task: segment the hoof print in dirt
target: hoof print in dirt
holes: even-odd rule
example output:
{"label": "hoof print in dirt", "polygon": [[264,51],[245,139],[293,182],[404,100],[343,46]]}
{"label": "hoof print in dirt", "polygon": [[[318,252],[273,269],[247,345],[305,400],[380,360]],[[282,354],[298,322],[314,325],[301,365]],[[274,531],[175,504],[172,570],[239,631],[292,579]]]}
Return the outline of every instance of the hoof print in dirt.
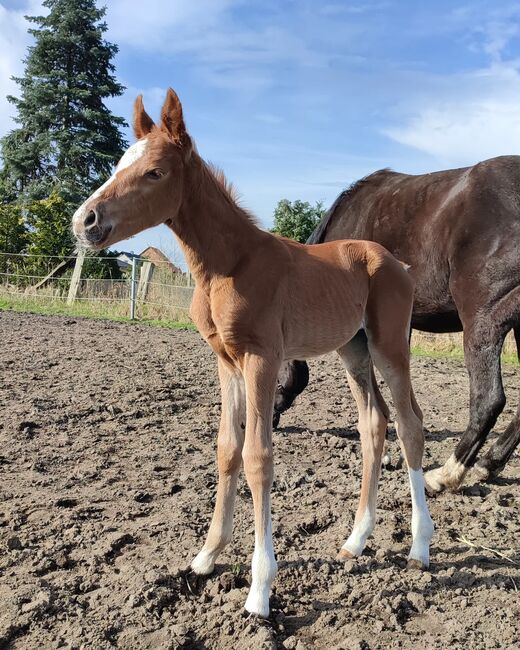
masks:
{"label": "hoof print in dirt", "polygon": [[142,503],[150,503],[153,499],[153,495],[147,492],[141,491],[139,491],[134,494],[133,498],[135,502]]}
{"label": "hoof print in dirt", "polygon": [[69,498],[63,497],[65,498],[60,498],[56,500],[55,505],[58,507],[67,509],[76,507],[78,504],[78,500],[74,498]]}
{"label": "hoof print in dirt", "polygon": [[130,533],[115,533],[110,536],[105,546],[103,554],[107,562],[113,561],[117,556],[121,554],[124,547],[135,543],[135,539]]}

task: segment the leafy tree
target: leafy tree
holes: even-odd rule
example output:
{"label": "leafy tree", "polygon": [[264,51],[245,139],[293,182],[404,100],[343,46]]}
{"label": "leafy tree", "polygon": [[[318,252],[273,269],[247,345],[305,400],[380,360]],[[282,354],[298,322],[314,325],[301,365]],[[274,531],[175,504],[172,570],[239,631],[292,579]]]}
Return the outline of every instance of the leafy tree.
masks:
{"label": "leafy tree", "polygon": [[27,229],[21,208],[16,204],[4,204],[0,203],[0,251],[7,253],[18,253],[24,250],[27,243]]}
{"label": "leafy tree", "polygon": [[27,243],[27,229],[21,208],[16,204],[0,204],[0,282],[5,282],[12,268],[16,267],[19,258],[15,254],[19,253],[24,250]]}
{"label": "leafy tree", "polygon": [[33,202],[26,206],[26,222],[28,226],[27,241],[28,239],[27,254],[37,256],[49,256],[64,257],[70,254],[75,245],[73,239],[70,224],[70,214],[66,201],[55,191],[49,198]]}
{"label": "leafy tree", "polygon": [[300,242],[305,243],[326,212],[323,206],[322,202],[317,202],[313,207],[310,203],[297,200],[293,202],[283,198],[278,204],[274,212],[274,225],[272,232],[280,235]]}
{"label": "leafy tree", "polygon": [[0,180],[1,201],[23,200],[28,201],[43,199],[56,190],[71,207],[78,204],[110,175],[112,165],[120,156],[126,144],[119,130],[125,123],[123,119],[112,115],[104,103],[104,99],[121,95],[124,89],[115,79],[112,60],[118,48],[102,39],[108,25],[102,21],[106,10],[97,8],[95,0],[44,0],[43,5],[50,10],[47,16],[25,17],[37,27],[29,30],[35,40],[26,59],[24,77],[13,79],[20,85],[20,97],[7,97],[17,110],[16,122],[20,125],[0,141],[4,166]]}

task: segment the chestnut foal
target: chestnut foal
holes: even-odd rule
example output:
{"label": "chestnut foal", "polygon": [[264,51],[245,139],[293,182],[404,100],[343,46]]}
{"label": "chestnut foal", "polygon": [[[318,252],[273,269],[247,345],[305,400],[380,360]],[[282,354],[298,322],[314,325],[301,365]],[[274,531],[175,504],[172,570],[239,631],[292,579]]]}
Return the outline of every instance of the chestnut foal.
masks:
{"label": "chestnut foal", "polygon": [[404,267],[378,244],[364,241],[339,241],[309,247],[260,230],[249,215],[238,206],[222,174],[212,170],[198,155],[186,130],[179,98],[169,89],[157,127],[145,111],[140,96],[135,102],[134,129],[138,141],[123,156],[113,176],[78,209],[73,218],[74,233],[80,242],[94,250],[108,246],[148,228],[165,222],[176,234],[196,283],[191,312],[194,322],[217,356],[222,396],[222,409],[217,451],[219,478],[214,514],[205,544],[190,566],[196,574],[210,574],[221,551],[230,540],[237,480],[242,462],[253,499],[255,518],[255,548],[252,560],[252,583],[245,607],[251,614],[269,615],[269,593],[277,568],[272,545],[270,491],[273,479],[272,412],[278,370],[283,360],[307,358],[337,350],[346,368],[350,387],[357,403],[363,456],[363,473],[361,495],[353,529],[338,555],[342,559],[360,555],[375,524],[377,487],[389,411],[376,385],[372,360],[389,386],[397,413],[399,437],[408,467],[412,501],[412,544],[408,563],[415,567],[427,567],[433,526],[425,499],[422,464],[424,442],[421,412],[415,401],[410,381],[408,337],[412,305],[413,285]]}

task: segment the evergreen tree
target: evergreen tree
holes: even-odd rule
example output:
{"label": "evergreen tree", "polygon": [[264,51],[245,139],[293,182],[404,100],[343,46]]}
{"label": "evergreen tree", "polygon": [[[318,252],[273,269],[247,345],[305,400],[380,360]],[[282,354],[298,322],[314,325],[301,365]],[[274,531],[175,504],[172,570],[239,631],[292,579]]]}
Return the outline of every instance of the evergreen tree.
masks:
{"label": "evergreen tree", "polygon": [[44,0],[43,5],[50,10],[47,16],[25,17],[37,27],[29,30],[35,40],[25,61],[24,77],[14,79],[20,86],[20,98],[9,96],[8,100],[16,107],[18,127],[2,139],[1,146],[4,167],[0,175],[0,203],[14,200],[33,201],[48,197],[56,190],[72,208],[83,200],[110,175],[112,165],[121,155],[126,144],[119,130],[125,123],[123,119],[112,115],[103,102],[107,98],[121,95],[124,89],[115,79],[112,60],[118,48],[102,39],[108,27],[102,20],[106,10],[97,8],[95,0]]}
{"label": "evergreen tree", "polygon": [[300,242],[305,243],[320,221],[326,212],[321,202],[317,202],[314,207],[307,202],[299,200],[292,202],[286,199],[281,199],[274,211],[274,227],[271,231],[280,235]]}

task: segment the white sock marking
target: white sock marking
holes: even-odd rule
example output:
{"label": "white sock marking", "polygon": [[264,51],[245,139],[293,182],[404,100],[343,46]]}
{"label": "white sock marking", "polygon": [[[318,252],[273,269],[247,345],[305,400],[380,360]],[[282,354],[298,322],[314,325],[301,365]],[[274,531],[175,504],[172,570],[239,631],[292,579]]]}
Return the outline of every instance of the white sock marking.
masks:
{"label": "white sock marking", "polygon": [[375,523],[375,517],[371,515],[369,508],[367,507],[361,520],[355,524],[349,537],[342,547],[342,549],[346,550],[355,556],[361,555],[365,547],[368,538],[372,533]]}
{"label": "white sock marking", "polygon": [[191,564],[191,568],[196,574],[201,575],[208,575],[212,573],[214,569],[215,561],[219,551],[214,552],[207,550],[204,547],[197,555],[194,559]]}
{"label": "white sock marking", "polygon": [[409,556],[409,559],[419,560],[425,567],[429,567],[429,547],[434,528],[427,504],[425,495],[424,480],[422,469],[414,470],[409,468],[409,475],[412,503],[412,533],[413,541]]}
{"label": "white sock marking", "polygon": [[277,569],[277,565],[273,550],[271,517],[269,513],[268,522],[262,541],[255,533],[255,548],[252,560],[252,584],[245,605],[247,611],[265,618],[269,615],[269,597],[271,585],[275,577]]}

